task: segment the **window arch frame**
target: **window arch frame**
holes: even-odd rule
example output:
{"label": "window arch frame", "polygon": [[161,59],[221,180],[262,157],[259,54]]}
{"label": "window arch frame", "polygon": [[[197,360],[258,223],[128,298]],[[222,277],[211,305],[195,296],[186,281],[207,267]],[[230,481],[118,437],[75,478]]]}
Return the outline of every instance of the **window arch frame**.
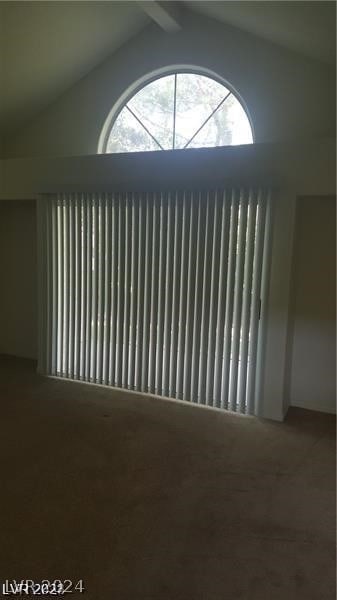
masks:
{"label": "window arch frame", "polygon": [[[128,102],[141,90],[151,83],[161,78],[166,76],[185,73],[190,74],[202,75],[213,80],[227,88],[241,105],[247,117],[250,126],[252,138],[252,144],[255,144],[255,131],[250,113],[246,103],[236,88],[226,80],[210,69],[193,65],[173,65],[154,70],[139,78],[126,88],[111,109],[103,125],[99,138],[97,154],[113,154],[106,151],[109,137],[112,129],[121,112]],[[177,151],[182,149],[168,149],[164,151]],[[163,150],[154,150],[154,152],[163,152]],[[186,150],[197,149],[195,148],[187,148]],[[219,146],[222,147],[231,147],[229,146]],[[124,152],[129,154],[130,152]]]}

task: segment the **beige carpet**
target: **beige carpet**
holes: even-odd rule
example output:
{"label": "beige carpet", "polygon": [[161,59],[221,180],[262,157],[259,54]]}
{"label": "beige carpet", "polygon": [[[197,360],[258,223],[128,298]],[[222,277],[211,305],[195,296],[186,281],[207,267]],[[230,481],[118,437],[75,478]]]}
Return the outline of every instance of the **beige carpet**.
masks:
{"label": "beige carpet", "polygon": [[1,413],[1,512],[0,579],[58,579],[83,580],[86,591],[63,596],[76,599],[109,600],[330,600],[335,599],[335,472],[334,417],[293,408],[285,424],[278,424],[96,387],[40,378],[29,361],[3,359],[0,369]]}

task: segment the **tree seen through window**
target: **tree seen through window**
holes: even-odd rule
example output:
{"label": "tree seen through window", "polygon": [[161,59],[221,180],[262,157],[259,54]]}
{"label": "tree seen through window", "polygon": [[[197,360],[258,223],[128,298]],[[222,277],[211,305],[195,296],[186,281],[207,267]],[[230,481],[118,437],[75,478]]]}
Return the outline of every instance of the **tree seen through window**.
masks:
{"label": "tree seen through window", "polygon": [[130,98],[119,113],[113,124],[107,141],[106,152],[111,153],[222,146],[252,143],[252,131],[246,112],[234,94],[223,85],[207,76],[193,73],[177,73],[158,78],[146,85]]}

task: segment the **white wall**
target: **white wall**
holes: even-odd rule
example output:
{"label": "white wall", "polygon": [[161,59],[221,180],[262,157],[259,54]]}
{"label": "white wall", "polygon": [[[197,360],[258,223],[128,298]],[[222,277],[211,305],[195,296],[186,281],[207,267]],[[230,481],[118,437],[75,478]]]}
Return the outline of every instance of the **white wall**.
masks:
{"label": "white wall", "polygon": [[335,74],[333,69],[313,60],[308,59],[239,30],[191,13],[181,32],[171,35],[166,34],[155,25],[151,25],[82,80],[42,113],[31,125],[20,131],[6,143],[6,156],[11,157],[96,154],[99,136],[106,118],[114,104],[127,88],[153,70],[172,65],[193,65],[210,69],[232,84],[245,101],[253,121],[257,142],[270,142],[330,135],[334,135],[335,109]]}
{"label": "white wall", "polygon": [[335,256],[336,238],[336,198],[328,196],[299,197],[297,204],[297,213],[295,233],[296,239],[294,257],[292,324],[292,344],[290,382],[290,399],[291,405],[328,412],[336,412],[335,396],[336,344],[336,260]]}
{"label": "white wall", "polygon": [[176,150],[172,151],[51,158],[8,159],[3,161],[3,176],[0,198],[9,199],[35,198],[38,193],[65,189],[69,190],[107,188],[124,188],[156,186],[172,184],[201,184],[205,181],[215,183],[226,180],[265,181],[271,182],[279,189],[292,191],[293,195],[328,194],[334,193],[335,185],[335,139],[329,138],[307,142],[262,144],[210,149]]}
{"label": "white wall", "polygon": [[37,354],[37,282],[36,249],[36,219],[35,202],[27,201],[22,202],[0,201],[0,287],[1,291],[0,300],[0,353],[29,358],[36,358]]}

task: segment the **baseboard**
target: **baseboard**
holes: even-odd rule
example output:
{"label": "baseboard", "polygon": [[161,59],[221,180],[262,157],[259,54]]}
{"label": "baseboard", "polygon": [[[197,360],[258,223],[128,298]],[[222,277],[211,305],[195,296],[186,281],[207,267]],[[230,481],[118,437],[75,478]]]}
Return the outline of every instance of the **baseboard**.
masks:
{"label": "baseboard", "polygon": [[295,401],[290,404],[291,407],[296,407],[314,411],[322,412],[332,414],[336,414],[336,405],[335,401],[331,402],[305,402]]}

